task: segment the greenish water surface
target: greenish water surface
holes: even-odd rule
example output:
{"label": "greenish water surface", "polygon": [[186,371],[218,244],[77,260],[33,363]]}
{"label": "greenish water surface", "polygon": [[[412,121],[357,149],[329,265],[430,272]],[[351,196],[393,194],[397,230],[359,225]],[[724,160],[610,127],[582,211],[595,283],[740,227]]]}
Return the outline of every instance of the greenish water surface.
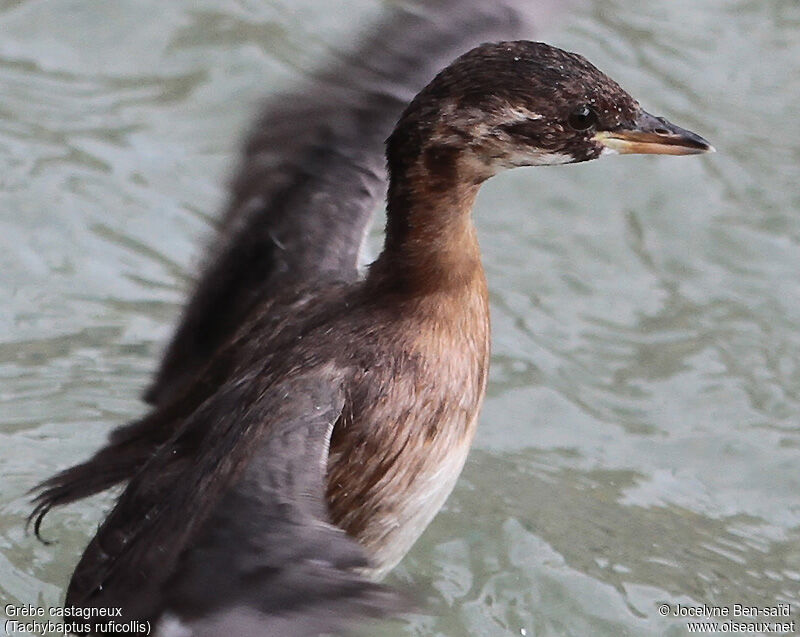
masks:
{"label": "greenish water surface", "polygon": [[[573,167],[517,170],[489,182],[480,195],[476,216],[492,296],[493,360],[489,391],[473,453],[448,504],[389,581],[415,587],[427,598],[430,615],[414,615],[370,633],[383,635],[674,636],[688,634],[686,620],[659,616],[659,605],[771,606],[789,602],[800,634],[800,20],[797,0],[599,0],[572,9],[539,36],[561,47],[581,52],[638,97],[646,108],[708,137],[719,153],[701,158],[618,157]],[[142,413],[140,394],[172,329],[214,215],[221,204],[237,141],[258,100],[310,72],[321,59],[346,49],[347,37],[380,13],[379,0],[350,1],[346,12],[309,0],[173,0],[67,1],[5,0],[0,9],[0,602],[57,606],[76,560],[111,500],[108,494],[50,514],[44,534],[59,541],[46,547],[25,534],[26,490],[56,470],[90,455],[112,427]]]}

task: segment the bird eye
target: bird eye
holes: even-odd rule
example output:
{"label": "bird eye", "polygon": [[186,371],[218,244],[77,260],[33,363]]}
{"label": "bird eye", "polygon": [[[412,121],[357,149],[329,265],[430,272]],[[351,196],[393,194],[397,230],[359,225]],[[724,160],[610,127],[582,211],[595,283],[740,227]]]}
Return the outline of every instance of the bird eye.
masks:
{"label": "bird eye", "polygon": [[568,123],[573,129],[581,131],[589,128],[593,126],[597,123],[597,115],[595,111],[586,105],[582,105],[569,115]]}

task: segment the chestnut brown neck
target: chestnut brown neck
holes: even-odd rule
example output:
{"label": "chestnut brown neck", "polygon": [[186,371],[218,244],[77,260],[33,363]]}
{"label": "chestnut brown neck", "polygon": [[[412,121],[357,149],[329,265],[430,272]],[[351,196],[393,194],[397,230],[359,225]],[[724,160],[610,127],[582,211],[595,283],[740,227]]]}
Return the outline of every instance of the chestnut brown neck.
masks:
{"label": "chestnut brown neck", "polygon": [[394,159],[389,155],[390,182],[388,191],[386,236],[383,253],[371,267],[366,282],[382,289],[411,295],[442,291],[455,291],[475,283],[476,278],[484,279],[476,233],[470,215],[480,184],[485,177],[475,174],[461,149],[430,145],[413,154]]}

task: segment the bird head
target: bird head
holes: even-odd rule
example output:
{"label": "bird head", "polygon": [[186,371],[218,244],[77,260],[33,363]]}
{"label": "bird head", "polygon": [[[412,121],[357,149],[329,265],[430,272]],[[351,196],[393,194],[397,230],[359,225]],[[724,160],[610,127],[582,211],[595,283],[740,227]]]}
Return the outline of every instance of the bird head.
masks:
{"label": "bird head", "polygon": [[700,136],[646,112],[630,94],[581,56],[539,42],[515,41],[481,45],[458,58],[440,73],[409,105],[388,142],[389,163],[410,165],[420,159],[430,171],[447,164],[457,163],[462,177],[480,181],[504,169],[519,166],[566,164],[586,161],[608,154],[628,154],[632,153],[686,155],[713,151],[712,146]]}

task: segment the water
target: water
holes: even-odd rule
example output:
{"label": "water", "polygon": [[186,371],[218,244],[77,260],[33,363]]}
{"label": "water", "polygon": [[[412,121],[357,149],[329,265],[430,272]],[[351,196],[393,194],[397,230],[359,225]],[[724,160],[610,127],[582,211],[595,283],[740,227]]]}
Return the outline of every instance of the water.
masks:
{"label": "water", "polygon": [[[482,191],[476,214],[492,295],[494,357],[489,392],[474,450],[451,500],[391,579],[411,583],[427,596],[429,612],[377,630],[383,635],[684,635],[686,620],[658,617],[659,603],[763,606],[792,601],[792,619],[800,623],[800,130],[800,6],[795,0],[599,1],[573,10],[540,37],[589,57],[641,100],[646,108],[709,137],[720,152],[704,158],[614,158],[574,167],[517,170],[493,180]],[[0,601],[57,606],[70,571],[110,499],[108,494],[50,514],[44,533],[59,543],[46,547],[23,533],[28,488],[57,469],[91,454],[111,427],[143,412],[138,397],[170,332],[224,188],[238,136],[260,97],[306,74],[379,13],[379,0],[350,1],[348,11],[322,11],[312,0],[121,2],[0,2],[0,313]]]}

